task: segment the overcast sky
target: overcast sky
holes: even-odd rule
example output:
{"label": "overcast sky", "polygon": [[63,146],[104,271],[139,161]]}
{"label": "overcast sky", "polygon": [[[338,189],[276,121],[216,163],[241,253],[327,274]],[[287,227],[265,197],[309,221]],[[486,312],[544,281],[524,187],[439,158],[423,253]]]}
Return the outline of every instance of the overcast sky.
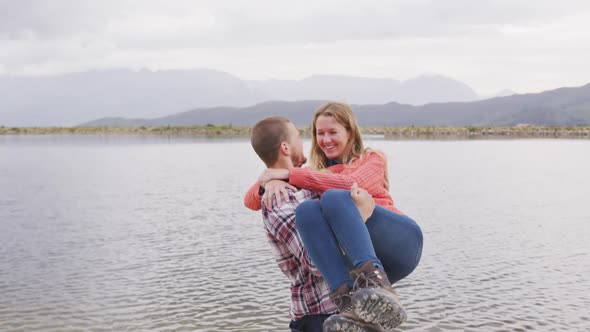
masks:
{"label": "overcast sky", "polygon": [[242,1],[152,0],[0,0],[0,74],[23,75],[44,75],[105,68],[163,69],[206,68],[222,70],[243,79],[299,79],[315,74],[336,74],[405,80],[424,74],[440,74],[465,82],[481,94],[493,93],[506,88],[521,92],[535,92],[563,86],[579,86],[590,82],[590,0],[451,0],[316,1],[246,0]]}

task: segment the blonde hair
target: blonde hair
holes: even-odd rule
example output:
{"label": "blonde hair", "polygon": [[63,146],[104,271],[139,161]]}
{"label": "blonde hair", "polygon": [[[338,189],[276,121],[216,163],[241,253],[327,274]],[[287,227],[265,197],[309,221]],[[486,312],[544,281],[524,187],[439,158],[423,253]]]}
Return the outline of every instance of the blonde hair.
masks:
{"label": "blonde hair", "polygon": [[[331,116],[346,129],[349,135],[349,139],[343,152],[341,160],[342,164],[346,167],[351,162],[357,159],[362,159],[365,154],[370,153],[377,153],[384,159],[387,166],[387,160],[382,152],[372,150],[364,147],[361,131],[357,124],[356,119],[351,107],[347,104],[336,102],[328,102],[317,109],[314,114],[312,122],[311,134],[312,134],[309,164],[312,169],[319,170],[326,170],[328,159],[319,146],[317,139],[317,130],[316,123],[319,116]],[[389,190],[388,170],[386,165],[385,170],[385,188]]]}

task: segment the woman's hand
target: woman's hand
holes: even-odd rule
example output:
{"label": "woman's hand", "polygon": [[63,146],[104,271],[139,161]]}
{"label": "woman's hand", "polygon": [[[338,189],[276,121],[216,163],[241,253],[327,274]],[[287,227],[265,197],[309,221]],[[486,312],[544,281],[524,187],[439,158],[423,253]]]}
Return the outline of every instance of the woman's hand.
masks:
{"label": "woman's hand", "polygon": [[375,203],[373,198],[365,189],[359,188],[357,183],[355,181],[351,188],[351,196],[358,209],[364,222],[368,220],[372,214],[375,208]]}
{"label": "woman's hand", "polygon": [[287,169],[267,169],[262,172],[258,179],[263,185],[272,180],[288,180],[289,178],[289,170]]}
{"label": "woman's hand", "polygon": [[284,181],[280,180],[271,180],[265,184],[264,189],[265,187],[265,195],[264,197],[266,206],[268,209],[272,209],[272,203],[273,197],[276,201],[277,207],[280,207],[282,204],[282,199],[284,196],[284,201],[287,202],[289,201],[288,189],[295,191],[297,191],[297,188]]}

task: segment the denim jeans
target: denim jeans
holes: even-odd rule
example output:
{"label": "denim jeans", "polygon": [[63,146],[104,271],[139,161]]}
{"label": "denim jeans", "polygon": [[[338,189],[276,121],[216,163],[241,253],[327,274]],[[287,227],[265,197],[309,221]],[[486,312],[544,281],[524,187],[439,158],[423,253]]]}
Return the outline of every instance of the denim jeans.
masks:
{"label": "denim jeans", "polygon": [[423,239],[420,227],[411,218],[394,212],[377,205],[372,215],[364,224],[358,209],[352,200],[349,190],[332,189],[325,192],[319,200],[312,200],[301,203],[296,209],[296,226],[310,258],[322,274],[333,292],[345,282],[352,286],[353,282],[349,274],[349,267],[358,268],[370,259],[375,265],[383,268],[387,274],[390,282],[394,283],[404,278],[414,270],[420,261],[422,251]]}

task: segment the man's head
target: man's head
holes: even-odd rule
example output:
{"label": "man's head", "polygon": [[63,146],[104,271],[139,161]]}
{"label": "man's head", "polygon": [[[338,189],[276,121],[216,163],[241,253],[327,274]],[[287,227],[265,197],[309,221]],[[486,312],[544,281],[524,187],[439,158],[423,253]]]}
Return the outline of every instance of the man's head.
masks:
{"label": "man's head", "polygon": [[252,146],[257,154],[269,168],[273,168],[299,167],[307,161],[303,153],[303,147],[299,132],[289,120],[283,117],[277,116],[272,116],[259,121],[252,130],[251,141]]}

